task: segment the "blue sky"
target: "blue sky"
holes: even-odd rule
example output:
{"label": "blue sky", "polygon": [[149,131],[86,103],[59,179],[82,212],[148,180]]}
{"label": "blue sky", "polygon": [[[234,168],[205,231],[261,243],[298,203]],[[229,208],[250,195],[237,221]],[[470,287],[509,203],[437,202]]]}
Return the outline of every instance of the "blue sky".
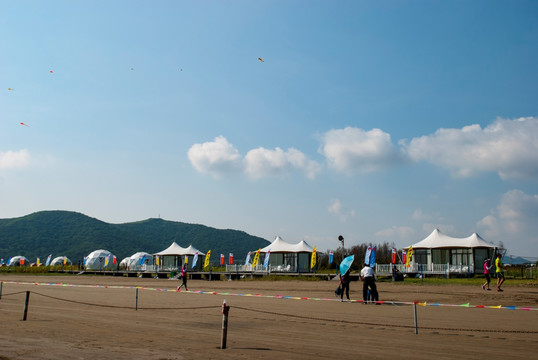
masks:
{"label": "blue sky", "polygon": [[0,218],[11,218],[43,210],[74,210],[110,223],[124,223],[153,217],[244,231],[271,240],[277,235],[290,242],[306,241],[321,251],[339,247],[338,235],[344,235],[347,246],[364,243],[394,242],[400,248],[423,239],[436,227],[451,236],[467,236],[475,232],[496,245],[501,240],[512,255],[538,256],[538,3],[534,1],[120,1],[21,1],[0,1],[0,69]]}

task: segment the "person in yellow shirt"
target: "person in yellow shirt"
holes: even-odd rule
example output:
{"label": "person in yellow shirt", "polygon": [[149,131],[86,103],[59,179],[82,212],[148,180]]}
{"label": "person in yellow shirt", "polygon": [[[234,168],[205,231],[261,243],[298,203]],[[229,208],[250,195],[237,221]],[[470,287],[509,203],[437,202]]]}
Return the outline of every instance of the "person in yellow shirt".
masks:
{"label": "person in yellow shirt", "polygon": [[496,272],[497,282],[497,291],[503,292],[502,291],[501,286],[504,282],[505,279],[503,269],[504,271],[504,266],[502,263],[501,259],[501,255],[499,252],[495,261]]}

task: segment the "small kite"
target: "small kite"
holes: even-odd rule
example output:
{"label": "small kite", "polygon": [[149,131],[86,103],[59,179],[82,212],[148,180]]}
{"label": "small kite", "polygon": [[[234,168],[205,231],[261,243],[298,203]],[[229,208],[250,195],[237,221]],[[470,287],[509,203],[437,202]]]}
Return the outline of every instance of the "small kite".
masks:
{"label": "small kite", "polygon": [[264,62],[263,58],[259,57],[258,59],[260,62]]}
{"label": "small kite", "polygon": [[130,68],[131,71],[134,71],[134,68]]}
{"label": "small kite", "polygon": [[9,91],[13,91],[15,89],[11,88],[8,88]]}
{"label": "small kite", "polygon": [[51,71],[50,69],[49,73],[53,73],[52,69]]}
{"label": "small kite", "polygon": [[19,124],[27,127],[31,127],[30,126],[26,124],[23,122],[22,122]]}
{"label": "small kite", "polygon": [[182,67],[181,69],[180,67],[180,71],[183,71]]}

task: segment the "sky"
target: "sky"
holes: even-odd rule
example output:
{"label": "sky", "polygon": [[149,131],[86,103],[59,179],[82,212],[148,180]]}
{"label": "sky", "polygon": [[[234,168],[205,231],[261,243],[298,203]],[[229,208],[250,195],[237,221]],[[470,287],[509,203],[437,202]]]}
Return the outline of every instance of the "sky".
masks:
{"label": "sky", "polygon": [[339,247],[338,235],[343,235],[346,247],[367,243],[393,243],[398,249],[420,241],[436,228],[453,237],[466,237],[475,232],[496,245],[502,242],[511,255],[538,257],[538,39],[538,1],[276,1],[0,1],[0,149],[0,218],[13,218],[44,210],[75,211],[114,224],[157,218],[205,225],[221,229],[237,229],[272,241],[277,235],[292,244],[303,240],[322,251]]}

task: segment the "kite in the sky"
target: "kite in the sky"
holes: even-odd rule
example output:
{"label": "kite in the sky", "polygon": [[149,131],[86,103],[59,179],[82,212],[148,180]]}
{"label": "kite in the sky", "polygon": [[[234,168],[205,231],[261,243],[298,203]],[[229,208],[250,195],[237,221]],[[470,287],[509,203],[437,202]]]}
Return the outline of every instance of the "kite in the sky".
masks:
{"label": "kite in the sky", "polygon": [[51,71],[50,69],[49,73],[53,73],[52,69]]}
{"label": "kite in the sky", "polygon": [[264,62],[263,58],[259,57],[258,59],[260,62]]}
{"label": "kite in the sky", "polygon": [[8,88],[9,91],[13,91],[15,89],[11,88]]}
{"label": "kite in the sky", "polygon": [[23,122],[22,122],[19,124],[27,127],[31,127],[30,126],[26,124]]}
{"label": "kite in the sky", "polygon": [[131,71],[134,71],[134,68],[130,68]]}

